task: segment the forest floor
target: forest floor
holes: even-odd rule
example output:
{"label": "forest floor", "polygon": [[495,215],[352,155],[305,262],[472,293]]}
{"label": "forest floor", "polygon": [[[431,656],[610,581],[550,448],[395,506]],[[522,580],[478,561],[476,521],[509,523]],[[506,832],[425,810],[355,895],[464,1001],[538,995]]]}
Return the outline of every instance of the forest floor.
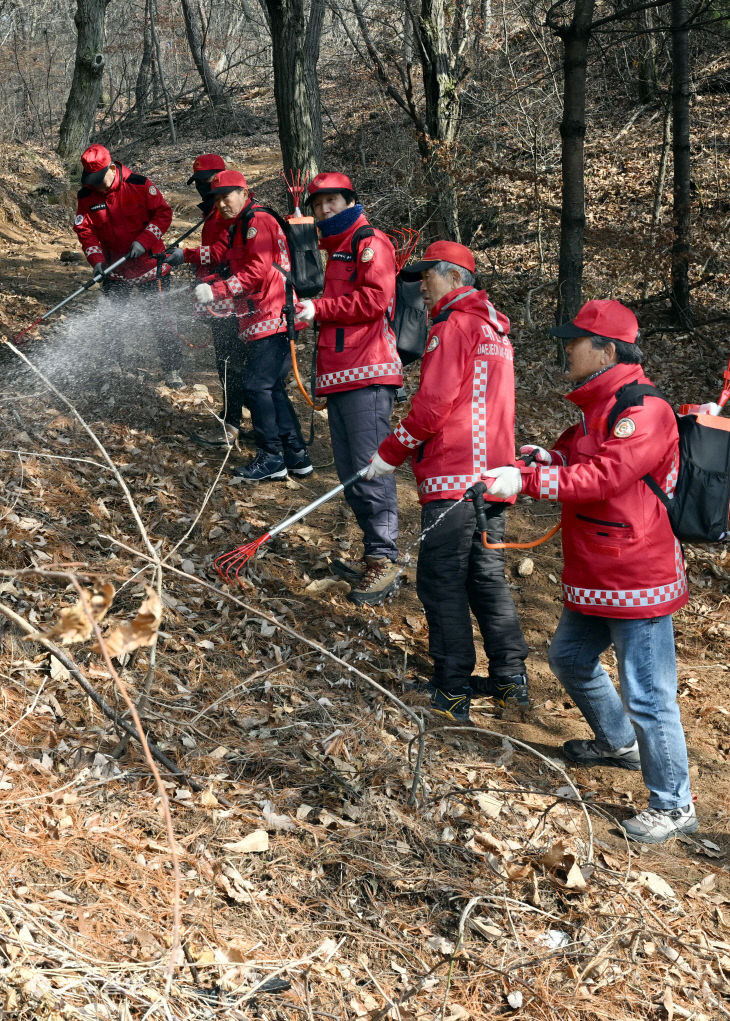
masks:
{"label": "forest floor", "polygon": [[[358,527],[339,498],[273,542],[243,571],[241,586],[224,587],[211,567],[214,557],[245,542],[336,484],[324,414],[316,414],[312,478],[251,488],[231,482],[225,469],[249,452],[207,453],[189,440],[219,403],[206,327],[187,314],[182,288],[171,300],[113,322],[93,291],[32,337],[21,349],[57,391],[5,347],[1,349],[0,603],[44,632],[78,599],[69,578],[98,590],[109,582],[117,590],[103,627],[131,622],[152,582],[151,558],[163,558],[163,611],[153,671],[146,646],[125,657],[117,676],[137,698],[149,674],[153,683],[143,718],[148,735],[202,790],[164,771],[160,788],[137,745],[114,757],[119,736],[62,665],[5,619],[0,653],[3,741],[0,751],[0,967],[4,1017],[63,1019],[319,1017],[594,1019],[730,1017],[730,669],[730,556],[720,548],[687,548],[691,601],[675,618],[680,700],[701,829],[655,849],[625,843],[616,821],[646,806],[641,776],[613,769],[570,769],[559,754],[561,742],[590,732],[547,667],[547,649],[560,613],[560,545],[556,539],[531,552],[531,574],[524,553],[509,551],[506,568],[530,650],[531,711],[499,713],[487,699],[473,704],[473,728],[443,727],[406,686],[428,674],[427,631],[414,584],[420,517],[410,467],[398,470],[404,585],[383,608],[354,608],[327,569],[331,556],[358,552]],[[73,192],[50,154],[5,146],[0,149],[0,330],[9,338],[88,278],[86,264],[64,262],[77,247],[71,228]],[[512,317],[517,385],[517,442],[548,441],[570,421],[564,379],[545,331],[552,301],[517,225],[500,249],[478,255],[493,300]],[[672,330],[661,302],[646,311],[648,373],[676,402],[716,399],[728,350],[719,316],[728,279],[728,250],[718,243],[714,281],[695,292],[699,314],[710,324],[688,339]],[[194,221],[194,202],[184,184],[191,161],[211,140],[189,138],[175,150],[160,144],[125,160],[158,182],[176,211],[171,237]],[[182,392],[165,389],[144,331],[150,317],[173,317],[188,342]],[[242,166],[262,200],[283,205],[275,137],[225,154]],[[66,648],[94,688],[122,712],[119,680],[88,640]],[[556,520],[555,509],[521,498],[509,516],[509,539],[523,540],[543,534]],[[617,263],[586,287],[632,300]],[[103,445],[132,496],[139,520],[81,424],[80,415]],[[111,328],[125,336],[125,366],[112,371],[105,347]],[[611,138],[595,157],[610,169]],[[423,761],[416,762],[420,727],[425,727]],[[292,385],[303,425],[310,414]]]}

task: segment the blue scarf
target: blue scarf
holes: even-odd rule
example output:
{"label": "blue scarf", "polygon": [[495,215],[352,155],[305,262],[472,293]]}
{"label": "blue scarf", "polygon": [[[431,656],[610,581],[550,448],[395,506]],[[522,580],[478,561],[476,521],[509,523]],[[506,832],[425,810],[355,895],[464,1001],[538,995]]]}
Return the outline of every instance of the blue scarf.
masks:
{"label": "blue scarf", "polygon": [[319,232],[322,237],[331,237],[345,232],[364,212],[363,206],[357,203],[353,207],[349,207],[336,214],[328,219],[317,221],[316,225]]}

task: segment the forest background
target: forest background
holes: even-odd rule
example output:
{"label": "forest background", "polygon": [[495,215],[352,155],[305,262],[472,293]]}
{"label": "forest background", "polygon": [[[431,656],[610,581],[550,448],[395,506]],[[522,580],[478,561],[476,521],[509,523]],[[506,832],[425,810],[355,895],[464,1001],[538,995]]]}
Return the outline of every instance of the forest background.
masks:
{"label": "forest background", "polygon": [[[93,140],[159,185],[176,212],[170,241],[198,218],[187,177],[198,152],[220,152],[247,175],[259,198],[283,210],[287,195],[279,171],[334,169],[350,174],[376,227],[419,229],[422,243],[448,236],[471,246],[490,297],[512,319],[520,441],[549,441],[571,418],[560,402],[565,383],[545,326],[569,318],[589,297],[617,297],[638,311],[647,372],[676,403],[717,399],[729,353],[730,7],[727,3],[502,2],[265,0],[0,1],[0,327],[13,346],[2,345],[2,493],[0,497],[3,741],[0,757],[0,973],[8,1018],[497,1018],[726,1018],[730,961],[728,850],[730,569],[724,547],[687,547],[692,603],[676,618],[680,695],[702,828],[697,838],[647,852],[625,846],[612,819],[644,805],[641,781],[608,770],[563,772],[555,747],[584,726],[546,667],[546,649],[559,612],[560,555],[554,544],[508,558],[509,575],[530,646],[535,709],[518,717],[477,706],[474,731],[434,729],[406,686],[428,671],[426,631],[412,583],[419,517],[409,468],[399,473],[406,585],[387,607],[356,612],[328,577],[328,556],[357,547],[357,528],[338,503],[327,505],[250,566],[239,590],[219,586],[212,557],[261,531],[335,483],[324,421],[315,415],[314,481],[244,494],[225,480],[226,461],[190,448],[191,422],[209,419],[216,391],[205,330],[180,309],[178,325],[190,340],[184,393],[159,387],[137,322],[125,323],[138,372],[111,379],[98,348],[104,313],[93,293],[21,340],[16,334],[84,281],[72,225],[82,149]],[[510,519],[514,539],[541,534],[553,521],[544,509],[521,500]],[[162,761],[124,739],[127,693]],[[114,657],[115,631],[141,639]],[[19,636],[58,624],[43,644]]]}

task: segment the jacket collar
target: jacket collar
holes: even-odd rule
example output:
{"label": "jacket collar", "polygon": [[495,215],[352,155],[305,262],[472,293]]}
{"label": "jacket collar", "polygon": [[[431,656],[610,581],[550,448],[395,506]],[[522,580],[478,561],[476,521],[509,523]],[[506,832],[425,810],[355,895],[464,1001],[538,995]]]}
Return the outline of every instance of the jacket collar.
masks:
{"label": "jacket collar", "polygon": [[602,401],[616,393],[619,388],[626,384],[645,379],[642,365],[634,364],[619,363],[610,366],[605,370],[594,375],[565,395],[566,399],[578,406],[582,410],[594,403]]}
{"label": "jacket collar", "polygon": [[341,233],[327,237],[320,237],[319,247],[328,252],[332,252],[349,248],[351,239],[356,230],[363,226],[369,226],[368,220],[363,213],[351,224],[351,226]]}
{"label": "jacket collar", "polygon": [[453,303],[460,301],[468,295],[472,293],[477,293],[473,286],[461,286],[449,292],[442,297],[430,311],[430,316],[432,320],[442,313],[445,309]]}

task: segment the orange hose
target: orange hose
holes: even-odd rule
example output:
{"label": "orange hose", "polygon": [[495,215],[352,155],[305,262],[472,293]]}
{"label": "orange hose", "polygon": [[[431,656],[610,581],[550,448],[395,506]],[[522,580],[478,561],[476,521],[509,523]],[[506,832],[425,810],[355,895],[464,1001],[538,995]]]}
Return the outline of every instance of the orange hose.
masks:
{"label": "orange hose", "polygon": [[482,545],[487,549],[529,549],[537,547],[552,538],[559,530],[561,526],[560,521],[554,527],[541,537],[535,540],[520,543],[506,542],[490,544],[486,540],[486,532],[482,532]]}
{"label": "orange hose", "polygon": [[294,339],[290,340],[290,348],[292,363],[292,368],[294,376],[300,391],[309,405],[316,411],[323,411],[326,407],[326,402],[321,405],[315,405],[303,383],[299,372]]}

